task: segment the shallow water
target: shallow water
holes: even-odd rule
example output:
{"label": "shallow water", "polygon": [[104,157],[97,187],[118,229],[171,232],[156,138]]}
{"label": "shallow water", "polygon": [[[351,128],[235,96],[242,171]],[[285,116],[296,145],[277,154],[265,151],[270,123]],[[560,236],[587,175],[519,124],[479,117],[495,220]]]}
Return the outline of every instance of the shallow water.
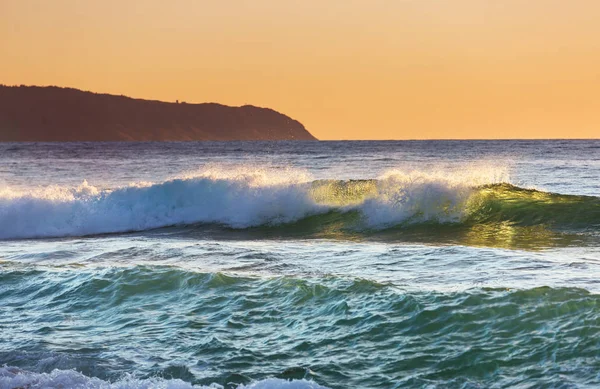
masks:
{"label": "shallow water", "polygon": [[597,387],[600,383],[600,141],[417,141],[407,142],[275,142],[0,144],[0,367],[0,388],[27,387],[170,387],[211,386],[273,388],[361,388]]}

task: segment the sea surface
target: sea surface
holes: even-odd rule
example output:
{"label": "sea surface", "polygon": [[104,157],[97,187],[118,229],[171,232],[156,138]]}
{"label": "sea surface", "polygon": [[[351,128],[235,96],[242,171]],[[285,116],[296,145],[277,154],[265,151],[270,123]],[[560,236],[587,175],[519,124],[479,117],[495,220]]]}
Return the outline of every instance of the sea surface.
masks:
{"label": "sea surface", "polygon": [[0,143],[0,388],[370,388],[600,388],[600,141],[548,141],[241,142],[132,143]]}

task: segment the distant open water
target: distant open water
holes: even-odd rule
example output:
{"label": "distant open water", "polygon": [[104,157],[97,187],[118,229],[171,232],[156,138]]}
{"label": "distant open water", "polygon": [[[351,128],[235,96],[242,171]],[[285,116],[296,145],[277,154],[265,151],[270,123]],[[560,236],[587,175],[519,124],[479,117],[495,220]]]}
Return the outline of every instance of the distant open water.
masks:
{"label": "distant open water", "polygon": [[28,143],[0,144],[0,388],[180,388],[201,387],[260,388],[600,388],[600,141],[392,141],[382,142]]}

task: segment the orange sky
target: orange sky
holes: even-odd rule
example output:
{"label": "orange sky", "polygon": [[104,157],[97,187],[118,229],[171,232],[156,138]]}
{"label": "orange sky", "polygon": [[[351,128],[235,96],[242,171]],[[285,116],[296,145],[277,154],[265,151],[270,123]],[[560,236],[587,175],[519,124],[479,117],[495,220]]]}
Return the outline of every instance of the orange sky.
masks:
{"label": "orange sky", "polygon": [[600,0],[169,0],[0,0],[0,83],[69,86],[88,90],[170,101],[205,102],[210,101],[233,105],[251,104],[270,107],[298,119],[319,139],[513,138],[600,138]]}

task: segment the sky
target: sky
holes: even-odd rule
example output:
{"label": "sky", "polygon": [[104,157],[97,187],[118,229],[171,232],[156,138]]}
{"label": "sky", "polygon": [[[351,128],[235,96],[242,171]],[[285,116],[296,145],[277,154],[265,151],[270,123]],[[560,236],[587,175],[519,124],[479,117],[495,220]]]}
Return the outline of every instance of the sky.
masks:
{"label": "sky", "polygon": [[234,106],[248,104],[273,108],[302,122],[318,139],[407,139],[600,138],[600,0],[587,0],[169,0],[0,0],[0,84],[55,85],[164,101],[215,102]]}

